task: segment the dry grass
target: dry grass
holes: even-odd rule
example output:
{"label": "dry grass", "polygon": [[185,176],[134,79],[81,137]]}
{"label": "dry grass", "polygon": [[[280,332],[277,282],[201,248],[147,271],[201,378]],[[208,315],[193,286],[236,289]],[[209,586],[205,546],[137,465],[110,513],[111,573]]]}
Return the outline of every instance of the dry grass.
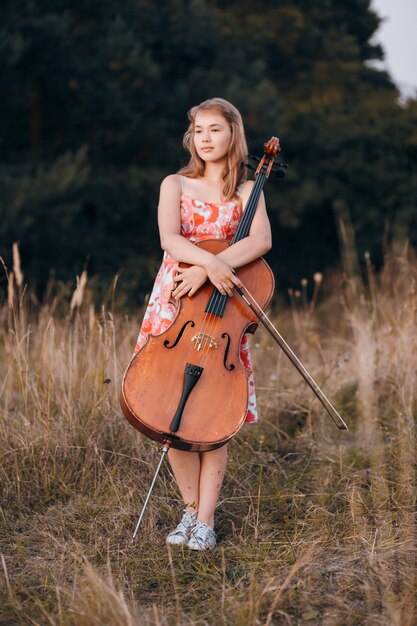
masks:
{"label": "dry grass", "polygon": [[312,303],[308,301],[306,282],[293,297],[293,306],[274,315],[279,328],[349,424],[349,433],[339,433],[294,369],[261,329],[253,341],[259,403],[264,417],[260,426],[244,429],[231,444],[229,467],[217,513],[218,548],[210,554],[197,554],[181,549],[170,552],[163,540],[179,515],[179,498],[167,463],[163,468],[142,529],[134,545],[129,539],[159,456],[158,448],[135,432],[121,415],[117,399],[121,376],[134,344],[138,323],[104,309],[96,312],[85,289],[85,276],[79,280],[76,297],[54,284],[41,306],[25,293],[19,265],[10,277],[0,314],[0,414],[1,554],[0,623],[8,626],[30,624],[65,626],[267,625],[295,624],[411,626],[416,623],[415,476],[415,429],[417,349],[417,266],[406,250],[392,251],[378,280],[369,268],[366,286],[353,274],[342,283],[328,278],[328,294],[317,309],[317,279]]}

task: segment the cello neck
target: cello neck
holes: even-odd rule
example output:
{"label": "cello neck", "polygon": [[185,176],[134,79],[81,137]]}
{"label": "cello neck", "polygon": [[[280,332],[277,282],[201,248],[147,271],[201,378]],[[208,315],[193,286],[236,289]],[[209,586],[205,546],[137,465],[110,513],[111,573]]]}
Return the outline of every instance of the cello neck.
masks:
{"label": "cello neck", "polygon": [[264,146],[264,154],[255,173],[255,182],[246,205],[244,212],[232,242],[233,244],[248,236],[250,229],[258,204],[262,190],[268,178],[272,168],[276,154],[281,150],[278,138],[272,137]]}
{"label": "cello neck", "polygon": [[256,178],[255,182],[246,205],[244,212],[231,244],[233,244],[243,239],[248,236],[253,219],[258,205],[259,199],[267,178],[265,172],[261,171]]}
{"label": "cello neck", "polygon": [[[272,137],[271,140],[264,145],[264,155],[261,160],[255,174],[255,182],[249,197],[243,214],[231,244],[233,244],[243,239],[249,235],[250,228],[256,211],[262,190],[268,178],[272,168],[276,154],[280,150],[279,141],[276,137]],[[221,295],[217,289],[214,289],[206,307],[205,312],[221,317],[224,312],[228,297]]]}

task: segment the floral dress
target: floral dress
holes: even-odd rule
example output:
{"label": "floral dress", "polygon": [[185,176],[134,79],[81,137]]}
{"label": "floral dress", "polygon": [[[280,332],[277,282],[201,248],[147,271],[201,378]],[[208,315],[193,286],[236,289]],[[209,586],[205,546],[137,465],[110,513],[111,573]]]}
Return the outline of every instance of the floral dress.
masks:
{"label": "floral dress", "polygon": [[[237,229],[242,213],[241,203],[237,200],[217,203],[211,203],[198,200],[183,191],[181,195],[180,207],[181,219],[181,234],[193,243],[207,239],[219,239],[231,241]],[[179,263],[165,252],[146,309],[135,348],[135,353],[140,350],[146,342],[149,333],[156,335],[163,333],[171,324],[175,316],[176,308],[169,300],[174,286],[173,280]],[[254,382],[248,337],[244,335],[241,342],[240,357],[244,365],[250,372],[248,379],[248,407],[245,423],[258,423],[258,417]]]}

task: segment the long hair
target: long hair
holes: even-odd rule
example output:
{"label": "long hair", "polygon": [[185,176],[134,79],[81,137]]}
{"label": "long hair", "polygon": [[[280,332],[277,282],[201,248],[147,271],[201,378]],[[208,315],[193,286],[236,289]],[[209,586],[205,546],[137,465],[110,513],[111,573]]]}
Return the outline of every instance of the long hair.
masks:
{"label": "long hair", "polygon": [[222,197],[227,201],[234,199],[236,196],[238,186],[246,180],[246,169],[244,163],[248,152],[242,118],[237,108],[227,101],[221,98],[213,98],[191,108],[188,112],[189,126],[183,137],[183,144],[185,148],[191,155],[189,163],[178,171],[178,173],[192,178],[196,178],[203,175],[205,164],[203,160],[198,156],[194,144],[194,127],[196,114],[201,111],[211,110],[215,110],[221,114],[231,126],[231,138],[228,152],[226,165],[223,173],[223,180]]}

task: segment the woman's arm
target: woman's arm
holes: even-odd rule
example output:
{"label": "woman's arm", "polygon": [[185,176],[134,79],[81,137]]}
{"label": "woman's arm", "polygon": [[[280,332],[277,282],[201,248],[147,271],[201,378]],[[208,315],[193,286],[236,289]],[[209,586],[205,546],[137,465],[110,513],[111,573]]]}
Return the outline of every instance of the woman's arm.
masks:
{"label": "woman's arm", "polygon": [[204,267],[214,255],[204,250],[188,240],[180,234],[181,219],[180,214],[181,185],[179,175],[174,174],[167,177],[163,180],[160,190],[160,196],[158,208],[158,222],[160,235],[161,247],[176,261]]}
{"label": "woman's arm", "polygon": [[195,245],[180,234],[180,208],[181,188],[180,177],[176,175],[170,175],[164,179],[161,185],[158,213],[158,221],[161,243],[161,247],[173,258],[177,261],[201,267],[205,271],[205,276],[200,272],[195,272],[190,268],[178,271],[178,280],[174,279],[175,282],[181,282],[172,293],[178,299],[187,293],[194,293],[208,278],[217,289],[224,295],[233,295],[233,285],[242,286],[240,281],[233,273],[229,265],[215,255]]}
{"label": "woman's arm", "polygon": [[[202,267],[211,282],[222,294],[232,296],[234,285],[242,286],[240,280],[233,274],[232,269],[239,267],[257,258],[270,249],[271,245],[271,232],[263,195],[260,199],[256,213],[251,226],[249,236],[217,255],[212,254],[189,241],[180,234],[180,208],[181,188],[180,177],[176,175],[170,175],[161,183],[160,199],[158,209],[158,221],[162,248],[173,258],[178,261]],[[184,270],[179,270],[179,274],[175,280],[178,284],[173,292],[174,297],[180,298],[188,292],[191,296],[205,282],[202,272],[193,272],[192,267]],[[243,206],[247,202],[253,183],[247,182],[242,190],[241,199]],[[197,279],[193,274],[199,274]]]}

